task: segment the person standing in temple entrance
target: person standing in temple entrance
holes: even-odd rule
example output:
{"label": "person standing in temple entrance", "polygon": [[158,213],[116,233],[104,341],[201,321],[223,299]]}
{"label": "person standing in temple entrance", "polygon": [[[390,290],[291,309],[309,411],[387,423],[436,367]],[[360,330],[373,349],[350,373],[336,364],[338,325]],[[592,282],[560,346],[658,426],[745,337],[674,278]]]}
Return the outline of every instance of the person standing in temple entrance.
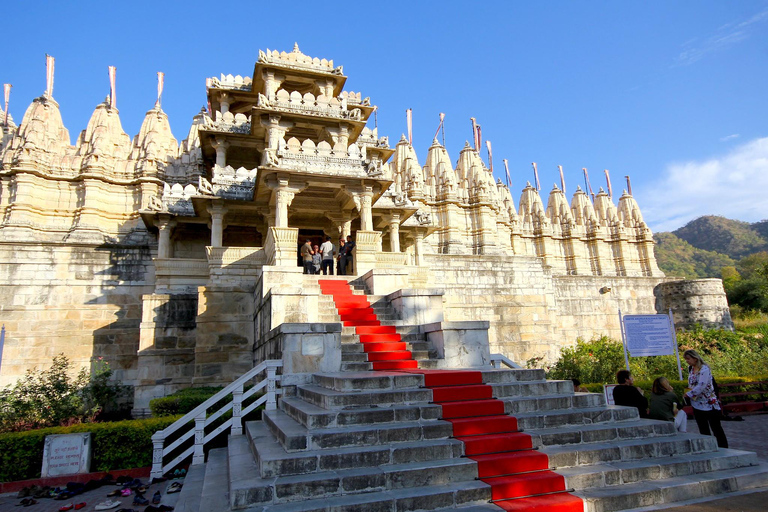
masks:
{"label": "person standing in temple entrance", "polygon": [[335,249],[331,241],[331,237],[326,235],[325,241],[320,247],[320,251],[322,255],[322,275],[334,275],[333,269]]}
{"label": "person standing in temple entrance", "polygon": [[348,265],[352,264],[353,260],[353,251],[355,247],[355,243],[351,235],[347,236],[347,240],[344,246],[344,250],[340,257],[340,270],[339,275],[347,275],[348,270]]}
{"label": "person standing in temple entrance", "polygon": [[339,248],[337,258],[337,275],[345,275],[341,266],[342,262],[342,256],[345,252],[345,241],[342,236],[339,240]]}
{"label": "person standing in temple entrance", "polygon": [[312,249],[311,242],[310,240],[306,240],[305,244],[301,247],[301,254],[303,262],[304,274],[312,274],[312,257],[314,253]]}

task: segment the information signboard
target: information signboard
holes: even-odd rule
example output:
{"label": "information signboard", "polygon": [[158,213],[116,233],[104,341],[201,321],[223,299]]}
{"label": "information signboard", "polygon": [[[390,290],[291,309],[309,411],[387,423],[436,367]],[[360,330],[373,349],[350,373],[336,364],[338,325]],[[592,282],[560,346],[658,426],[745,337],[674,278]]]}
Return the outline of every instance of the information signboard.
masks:
{"label": "information signboard", "polygon": [[58,476],[89,472],[91,456],[91,433],[78,433],[76,434],[52,435],[46,436],[44,443],[43,463],[41,477],[47,477]]}
{"label": "information signboard", "polygon": [[665,315],[625,315],[623,319],[628,352],[633,357],[639,357],[665,355],[671,355],[675,353],[675,336],[670,324],[669,316]]}

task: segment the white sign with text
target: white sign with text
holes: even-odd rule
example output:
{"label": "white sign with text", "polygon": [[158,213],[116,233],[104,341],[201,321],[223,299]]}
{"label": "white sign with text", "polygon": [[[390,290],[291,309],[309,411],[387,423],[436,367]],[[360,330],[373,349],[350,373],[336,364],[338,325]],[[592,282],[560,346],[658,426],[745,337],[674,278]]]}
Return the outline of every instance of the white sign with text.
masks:
{"label": "white sign with text", "polygon": [[88,473],[91,459],[91,433],[79,433],[75,434],[53,435],[46,436],[44,444],[44,452],[41,476],[46,477],[58,476],[82,473]]}
{"label": "white sign with text", "polygon": [[665,315],[625,315],[623,319],[627,348],[632,357],[639,357],[665,355],[671,355],[675,353],[676,347],[675,335],[669,317]]}

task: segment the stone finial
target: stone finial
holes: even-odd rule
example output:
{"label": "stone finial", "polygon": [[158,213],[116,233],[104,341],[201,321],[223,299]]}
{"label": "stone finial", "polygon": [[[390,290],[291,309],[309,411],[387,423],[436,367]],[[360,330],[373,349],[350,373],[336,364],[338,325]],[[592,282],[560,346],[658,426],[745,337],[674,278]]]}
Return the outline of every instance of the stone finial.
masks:
{"label": "stone finial", "polygon": [[299,49],[299,46],[297,42],[295,42],[293,48],[293,53],[301,53]]}

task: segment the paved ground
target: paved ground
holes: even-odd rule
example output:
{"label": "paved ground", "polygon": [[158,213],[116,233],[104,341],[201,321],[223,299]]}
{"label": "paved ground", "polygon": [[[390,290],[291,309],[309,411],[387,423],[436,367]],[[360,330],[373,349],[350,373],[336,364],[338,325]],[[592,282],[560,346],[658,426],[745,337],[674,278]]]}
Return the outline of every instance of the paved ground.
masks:
{"label": "paved ground", "polygon": [[[120,487],[114,486],[105,486],[74,497],[71,501],[74,504],[85,502],[86,506],[77,512],[93,512],[96,505],[107,500],[118,501],[122,504],[112,509],[112,512],[122,509],[133,509],[137,511],[144,511],[147,506],[133,506],[133,496],[122,498],[110,497],[105,496],[110,492]],[[59,508],[70,503],[70,500],[62,501],[50,499],[40,499],[38,504],[27,507],[19,507],[20,499],[16,497],[16,493],[0,495],[0,512],[19,512],[23,511],[36,512],[57,512]],[[155,492],[159,490],[163,496],[161,504],[175,506],[179,493],[165,494],[169,481],[151,485],[145,496],[150,501]],[[148,479],[142,479],[143,483],[148,483]],[[178,481],[183,483],[183,480],[172,480]]]}
{"label": "paved ground", "polygon": [[[731,448],[753,451],[757,453],[761,462],[768,463],[768,414],[744,416],[744,422],[724,422],[723,426]],[[666,508],[666,512],[765,512],[768,508],[768,490],[761,492],[747,494],[701,503],[690,503],[685,505]],[[56,501],[49,499],[41,499],[39,504],[28,507],[18,507],[19,499],[13,494],[0,495],[0,512],[19,512],[24,509],[33,512],[55,512],[69,501]],[[75,497],[74,503],[86,502],[88,504],[79,512],[92,512],[96,504],[107,500],[106,494],[117,487],[103,487]],[[159,489],[163,494],[162,504],[174,506],[179,495],[178,493],[165,495],[166,483],[152,485],[146,496],[150,498]],[[147,507],[132,506],[132,498],[121,498],[121,506],[115,509],[124,508],[142,511]],[[690,420],[688,426],[689,432],[698,432],[694,421]]]}

